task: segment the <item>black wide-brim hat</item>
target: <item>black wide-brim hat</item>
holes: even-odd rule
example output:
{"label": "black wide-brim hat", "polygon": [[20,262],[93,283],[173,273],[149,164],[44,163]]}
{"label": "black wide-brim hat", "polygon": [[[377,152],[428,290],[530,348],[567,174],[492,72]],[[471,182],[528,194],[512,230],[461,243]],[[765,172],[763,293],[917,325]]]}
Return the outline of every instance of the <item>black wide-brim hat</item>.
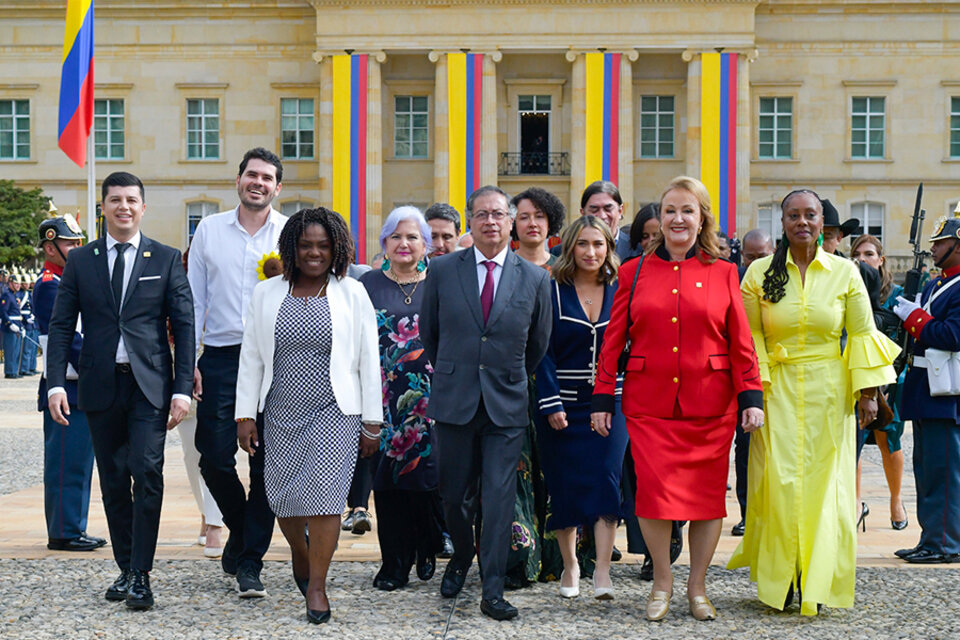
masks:
{"label": "black wide-brim hat", "polygon": [[859,219],[853,218],[847,220],[841,224],[839,220],[839,215],[838,211],[832,203],[827,199],[821,199],[824,222],[823,227],[836,227],[840,229],[842,237],[850,236],[860,225]]}

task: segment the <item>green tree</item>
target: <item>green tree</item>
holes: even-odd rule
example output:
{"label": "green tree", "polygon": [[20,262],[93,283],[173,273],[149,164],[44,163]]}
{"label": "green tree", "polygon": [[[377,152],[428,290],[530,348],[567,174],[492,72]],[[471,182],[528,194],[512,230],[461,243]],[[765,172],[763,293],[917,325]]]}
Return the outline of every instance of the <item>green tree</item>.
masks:
{"label": "green tree", "polygon": [[38,227],[48,214],[49,198],[43,194],[42,189],[36,188],[28,191],[16,186],[12,180],[0,180],[0,264],[17,265],[35,258],[37,254],[35,247]]}

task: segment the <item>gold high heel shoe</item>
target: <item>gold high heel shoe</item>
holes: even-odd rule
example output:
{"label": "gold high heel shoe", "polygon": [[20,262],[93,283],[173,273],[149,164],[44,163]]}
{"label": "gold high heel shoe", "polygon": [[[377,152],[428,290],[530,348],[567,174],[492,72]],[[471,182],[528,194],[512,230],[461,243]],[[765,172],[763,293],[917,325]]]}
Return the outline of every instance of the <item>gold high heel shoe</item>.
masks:
{"label": "gold high heel shoe", "polygon": [[689,603],[691,615],[699,621],[712,620],[716,619],[717,614],[715,608],[706,596],[695,596],[689,599]]}
{"label": "gold high heel shoe", "polygon": [[646,609],[646,616],[649,621],[658,621],[663,619],[667,614],[669,610],[669,603],[672,596],[672,592],[653,590],[649,598]]}

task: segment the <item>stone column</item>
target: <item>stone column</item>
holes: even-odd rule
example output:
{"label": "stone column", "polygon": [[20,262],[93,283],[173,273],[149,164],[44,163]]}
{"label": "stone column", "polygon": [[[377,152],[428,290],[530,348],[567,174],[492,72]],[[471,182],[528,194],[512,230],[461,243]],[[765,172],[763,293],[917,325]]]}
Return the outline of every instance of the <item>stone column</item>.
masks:
{"label": "stone column", "polygon": [[621,51],[620,82],[619,122],[618,151],[618,171],[617,182],[624,204],[624,218],[631,220],[637,209],[637,204],[634,198],[634,158],[639,156],[639,149],[635,149],[633,93],[632,64],[638,60],[640,54],[634,49]]}
{"label": "stone column", "polygon": [[570,192],[567,215],[568,221],[572,220],[579,215],[580,203],[580,196],[585,186],[585,141],[586,129],[585,125],[586,113],[586,67],[584,55],[587,51],[571,49],[565,53],[566,60],[572,63],[571,86],[571,124],[570,163],[571,167],[570,184]]}
{"label": "stone column", "polygon": [[686,175],[699,178],[700,173],[701,129],[701,118],[700,114],[701,98],[701,65],[700,52],[688,49],[682,53],[682,59],[688,64],[687,71],[687,96],[686,113],[687,121],[685,145],[685,171]]}
{"label": "stone column", "polygon": [[752,102],[750,92],[750,64],[758,58],[759,53],[757,49],[738,52],[737,76],[737,123],[736,127],[737,137],[737,234],[739,238],[754,225],[754,215],[751,200],[751,161],[752,139]]}
{"label": "stone column", "polygon": [[502,53],[498,50],[484,52],[482,88],[481,151],[480,185],[498,184],[498,171],[499,153],[497,136],[498,132],[497,120],[498,114],[497,94],[498,88],[496,64],[502,60]]}
{"label": "stone column", "polygon": [[330,206],[332,202],[332,182],[333,174],[332,157],[333,79],[332,60],[330,56],[336,53],[332,51],[315,51],[312,56],[314,61],[320,65],[320,103],[318,109],[318,140],[315,146],[318,160],[318,186],[320,203],[324,206]]}
{"label": "stone column", "polygon": [[448,107],[447,64],[446,51],[435,50],[428,53],[428,58],[435,66],[434,113],[434,129],[433,133],[434,155],[434,202],[449,202],[449,168]]}

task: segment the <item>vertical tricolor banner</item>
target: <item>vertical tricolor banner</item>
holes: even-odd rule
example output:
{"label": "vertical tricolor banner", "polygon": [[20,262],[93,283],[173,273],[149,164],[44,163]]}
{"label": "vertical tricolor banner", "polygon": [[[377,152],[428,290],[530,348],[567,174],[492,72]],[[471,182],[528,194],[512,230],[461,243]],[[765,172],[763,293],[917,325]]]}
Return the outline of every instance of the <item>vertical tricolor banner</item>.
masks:
{"label": "vertical tricolor banner", "polygon": [[713,210],[721,231],[731,236],[736,230],[736,175],[737,73],[738,58],[736,53],[706,53],[702,55],[701,96],[701,179],[709,191]]}
{"label": "vertical tricolor banner", "polygon": [[355,243],[357,263],[366,263],[366,185],[367,163],[367,106],[368,54],[333,55],[333,99],[332,190],[333,208],[344,217],[348,224]]}
{"label": "vertical tricolor banner", "polygon": [[83,167],[86,161],[86,149],[93,118],[94,96],[94,11],[93,0],[67,0],[59,105],[59,121],[58,146],[78,165]]}
{"label": "vertical tricolor banner", "polygon": [[620,85],[621,53],[586,53],[585,58],[585,94],[585,184],[599,180],[606,180],[616,183],[620,180],[618,176]]}
{"label": "vertical tricolor banner", "polygon": [[[451,205],[463,212],[469,195],[480,186],[480,172],[483,54],[454,53],[447,55],[449,168],[449,201]],[[461,212],[461,228],[466,229],[464,216]]]}

